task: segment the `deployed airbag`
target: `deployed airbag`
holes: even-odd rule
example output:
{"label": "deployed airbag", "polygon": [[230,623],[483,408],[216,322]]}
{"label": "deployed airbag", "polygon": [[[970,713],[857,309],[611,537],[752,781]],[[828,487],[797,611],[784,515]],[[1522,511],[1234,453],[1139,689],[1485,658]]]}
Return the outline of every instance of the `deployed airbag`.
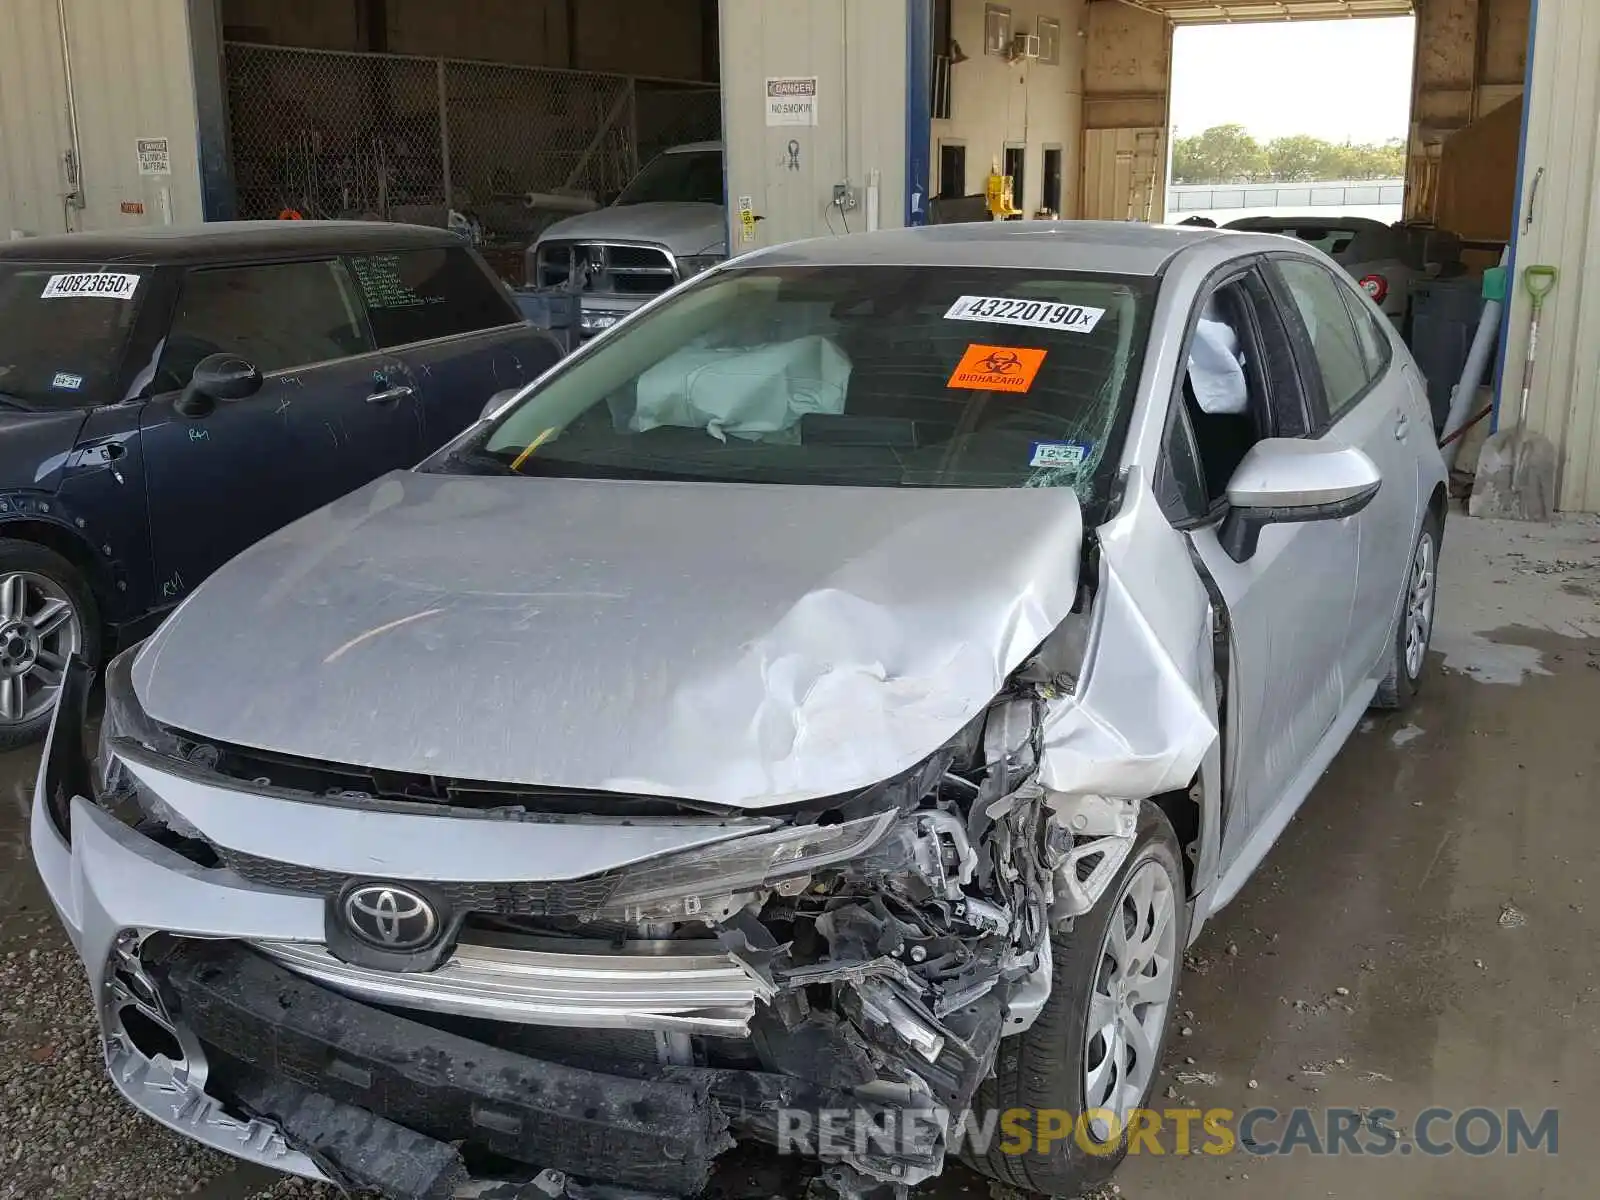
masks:
{"label": "deployed airbag", "polygon": [[1224,320],[1214,298],[1208,301],[1197,324],[1189,355],[1188,372],[1197,403],[1203,412],[1215,415],[1237,415],[1247,412],[1247,386],[1237,332]]}
{"label": "deployed airbag", "polygon": [[641,375],[637,383],[635,412],[629,428],[641,433],[662,426],[702,428],[721,441],[728,436],[751,440],[798,441],[798,424],[806,413],[842,414],[850,372],[849,360],[833,341],[814,335],[780,343],[738,348],[687,347],[667,357]]}

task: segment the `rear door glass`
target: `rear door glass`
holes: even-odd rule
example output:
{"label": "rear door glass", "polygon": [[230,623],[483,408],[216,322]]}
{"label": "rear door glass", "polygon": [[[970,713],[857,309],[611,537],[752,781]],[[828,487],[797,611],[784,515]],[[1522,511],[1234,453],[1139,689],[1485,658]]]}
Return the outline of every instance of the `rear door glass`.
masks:
{"label": "rear door glass", "polygon": [[1392,354],[1392,348],[1388,333],[1384,327],[1387,323],[1374,316],[1371,312],[1354,293],[1347,289],[1343,293],[1343,297],[1351,313],[1370,379],[1378,380],[1388,368]]}
{"label": "rear door glass", "polygon": [[110,395],[138,309],[151,282],[148,271],[137,268],[0,262],[0,395],[29,407],[58,408],[110,402],[120,398]]}
{"label": "rear door glass", "polygon": [[1371,379],[1367,357],[1358,338],[1353,318],[1341,295],[1346,286],[1316,262],[1297,258],[1273,260],[1286,283],[1315,354],[1316,364],[1323,381],[1329,421],[1334,423],[1366,393]]}
{"label": "rear door glass", "polygon": [[438,248],[377,253],[350,259],[378,346],[388,348],[520,323],[520,315],[499,283],[487,274],[466,249]]}
{"label": "rear door glass", "polygon": [[216,353],[231,353],[247,359],[264,373],[340,359],[372,351],[373,345],[363,322],[355,288],[341,263],[331,259],[190,270],[185,277],[157,376],[156,391],[163,392],[185,387],[201,359]]}

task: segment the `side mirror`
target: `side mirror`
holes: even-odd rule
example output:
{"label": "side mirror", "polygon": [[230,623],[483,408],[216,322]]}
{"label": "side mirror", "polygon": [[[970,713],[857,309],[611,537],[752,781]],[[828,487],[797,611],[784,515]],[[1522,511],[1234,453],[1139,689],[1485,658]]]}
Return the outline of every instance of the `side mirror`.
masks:
{"label": "side mirror", "polygon": [[1379,491],[1382,481],[1378,468],[1366,454],[1354,447],[1332,446],[1296,439],[1271,438],[1257,443],[1245,456],[1229,482],[1227,493],[1229,509],[1218,535],[1223,548],[1235,562],[1245,562],[1256,552],[1260,530],[1267,525],[1340,519],[1361,512]]}
{"label": "side mirror", "polygon": [[486,419],[507,401],[519,393],[523,388],[515,388],[503,389],[493,394],[486,403],[480,414],[479,420]]}
{"label": "side mirror", "polygon": [[254,364],[236,355],[220,353],[207,356],[197,364],[190,381],[175,405],[179,412],[192,417],[203,416],[212,411],[218,402],[245,399],[259,391],[262,385],[261,373]]}

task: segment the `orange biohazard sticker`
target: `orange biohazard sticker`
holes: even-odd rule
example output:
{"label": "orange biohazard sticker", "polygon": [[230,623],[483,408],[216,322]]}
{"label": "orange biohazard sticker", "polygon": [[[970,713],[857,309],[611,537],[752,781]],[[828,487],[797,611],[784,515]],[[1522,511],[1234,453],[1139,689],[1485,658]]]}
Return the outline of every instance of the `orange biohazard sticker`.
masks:
{"label": "orange biohazard sticker", "polygon": [[971,344],[948,381],[947,387],[1013,393],[1026,393],[1030,388],[1046,356],[1046,350],[1027,348]]}

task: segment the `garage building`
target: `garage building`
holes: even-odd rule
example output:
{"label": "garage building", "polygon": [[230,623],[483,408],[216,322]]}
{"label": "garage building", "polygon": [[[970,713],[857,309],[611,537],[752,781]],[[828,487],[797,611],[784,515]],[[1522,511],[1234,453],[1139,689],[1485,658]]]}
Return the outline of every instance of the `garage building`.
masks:
{"label": "garage building", "polygon": [[[1563,276],[1549,307],[1529,425],[1557,443],[1561,509],[1600,512],[1600,298],[1584,291],[1588,266],[1600,264],[1600,214],[1593,199],[1600,119],[1600,6],[1584,0],[853,0],[179,0],[8,0],[0,26],[0,237],[249,216],[356,216],[467,225],[505,276],[517,278],[525,246],[550,219],[606,199],[658,148],[720,137],[726,142],[730,249],[942,218],[981,192],[993,165],[1013,177],[1020,214],[1147,221],[1164,219],[1172,33],[1175,24],[1418,16],[1406,203],[1407,218],[1454,228],[1487,245],[1509,241],[1516,264],[1551,263]],[[1514,398],[1529,311],[1519,292],[1501,338],[1500,395]]]}

